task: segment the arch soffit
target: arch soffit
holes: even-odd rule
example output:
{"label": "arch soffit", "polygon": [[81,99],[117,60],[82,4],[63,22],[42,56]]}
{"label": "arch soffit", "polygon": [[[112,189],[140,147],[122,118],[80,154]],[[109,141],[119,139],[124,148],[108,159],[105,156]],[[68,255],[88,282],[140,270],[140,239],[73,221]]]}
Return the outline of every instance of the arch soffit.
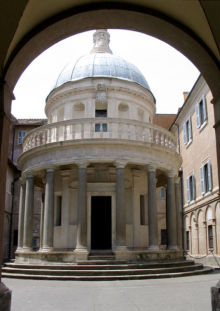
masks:
{"label": "arch soffit", "polygon": [[127,5],[127,9],[122,9],[119,3],[111,3],[110,9],[106,4],[97,3],[96,5],[88,6],[84,6],[70,10],[43,22],[43,23],[34,29],[20,42],[12,53],[6,65],[4,75],[6,81],[12,89],[22,73],[32,60],[49,47],[63,39],[75,34],[88,30],[100,28],[115,28],[139,31],[146,34],[153,36],[166,42],[178,50],[194,63],[203,75],[213,94],[214,98],[220,98],[220,89],[219,85],[220,77],[220,64],[211,51],[198,36],[179,22],[168,17],[157,11],[150,10],[139,6],[131,5]]}

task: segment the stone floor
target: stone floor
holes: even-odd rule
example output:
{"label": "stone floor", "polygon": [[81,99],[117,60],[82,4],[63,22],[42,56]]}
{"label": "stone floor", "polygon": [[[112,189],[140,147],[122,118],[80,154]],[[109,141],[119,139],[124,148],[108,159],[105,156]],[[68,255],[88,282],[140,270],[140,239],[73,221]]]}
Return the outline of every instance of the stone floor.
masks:
{"label": "stone floor", "polygon": [[215,285],[220,278],[220,273],[216,272],[212,274],[179,278],[124,281],[89,281],[47,281],[25,280],[9,279],[3,278],[2,280],[12,291],[12,311],[96,311],[156,311],[160,310],[167,311],[206,311],[211,310],[210,288]]}

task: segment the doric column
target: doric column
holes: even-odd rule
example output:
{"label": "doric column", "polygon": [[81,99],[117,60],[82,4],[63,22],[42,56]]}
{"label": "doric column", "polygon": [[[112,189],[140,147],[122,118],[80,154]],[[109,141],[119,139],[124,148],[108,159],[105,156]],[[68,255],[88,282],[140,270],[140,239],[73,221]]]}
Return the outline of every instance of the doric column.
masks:
{"label": "doric column", "polygon": [[175,179],[175,190],[176,208],[176,212],[177,234],[177,245],[179,249],[182,249],[182,229],[183,231],[182,224],[182,208],[181,197],[180,192],[181,194],[180,187],[180,179],[181,178],[177,177]]}
{"label": "doric column", "polygon": [[17,251],[21,251],[23,247],[23,243],[24,229],[24,221],[25,203],[25,181],[21,179],[20,182],[20,192],[19,207],[19,211],[18,228],[18,240]]}
{"label": "doric column", "polygon": [[44,213],[43,237],[43,243],[42,247],[44,251],[50,250],[53,248],[53,244],[54,224],[54,169],[47,169],[46,174],[45,198]]}
{"label": "doric column", "polygon": [[43,234],[44,218],[44,207],[45,195],[42,189],[41,202],[41,206],[40,221],[40,249],[42,249],[43,245]]}
{"label": "doric column", "polygon": [[24,223],[24,229],[23,244],[23,248],[29,250],[33,249],[32,248],[33,225],[33,218],[34,198],[34,179],[32,175],[30,174],[28,174],[26,178],[26,187],[25,204]]}
{"label": "doric column", "polygon": [[77,240],[76,249],[79,250],[87,250],[87,163],[80,163],[78,169],[78,195],[77,208],[78,216],[77,235]]}
{"label": "doric column", "polygon": [[168,245],[168,249],[175,250],[177,249],[177,231],[176,212],[175,195],[174,176],[175,175],[171,172],[170,172],[167,179],[167,227]]}
{"label": "doric column", "polygon": [[198,222],[196,222],[195,225],[195,241],[194,239],[195,243],[195,254],[198,255],[199,253],[199,229]]}
{"label": "doric column", "polygon": [[69,215],[69,178],[70,172],[67,170],[63,170],[65,171],[61,171],[62,181],[62,214],[61,218],[62,222],[63,234],[62,232],[63,238],[63,247],[68,248],[68,241],[69,223],[70,222]]}
{"label": "doric column", "polygon": [[157,250],[159,249],[158,242],[158,229],[157,214],[156,193],[156,172],[155,167],[154,167],[150,165],[148,167],[148,216],[149,236],[149,249],[152,250]]}
{"label": "doric column", "polygon": [[123,163],[116,163],[116,246],[120,248],[122,247],[122,248],[126,247],[126,216],[125,195],[125,164]]}

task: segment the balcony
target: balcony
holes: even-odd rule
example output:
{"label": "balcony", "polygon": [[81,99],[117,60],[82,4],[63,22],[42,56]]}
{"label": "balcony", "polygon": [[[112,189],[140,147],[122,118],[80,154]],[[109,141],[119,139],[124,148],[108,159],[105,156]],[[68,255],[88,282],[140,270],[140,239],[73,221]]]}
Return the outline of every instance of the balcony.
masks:
{"label": "balcony", "polygon": [[109,141],[107,140],[123,140],[129,142],[145,143],[152,144],[152,147],[159,146],[171,150],[176,151],[176,137],[167,130],[155,125],[134,120],[110,118],[83,118],[85,119],[69,120],[48,124],[35,129],[29,132],[25,137],[23,143],[23,152],[27,152],[27,151],[37,147],[55,143],[67,141],[88,140],[98,140],[102,139],[104,143]]}

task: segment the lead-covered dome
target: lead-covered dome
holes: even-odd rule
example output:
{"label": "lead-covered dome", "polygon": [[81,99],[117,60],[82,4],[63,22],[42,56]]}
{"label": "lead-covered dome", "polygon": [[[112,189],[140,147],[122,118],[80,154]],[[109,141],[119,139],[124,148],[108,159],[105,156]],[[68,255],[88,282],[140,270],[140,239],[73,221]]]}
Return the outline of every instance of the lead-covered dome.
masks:
{"label": "lead-covered dome", "polygon": [[122,58],[118,56],[113,55],[109,47],[110,36],[107,30],[102,29],[96,31],[93,36],[94,46],[90,54],[81,57],[74,63],[70,63],[66,65],[58,77],[54,89],[65,83],[70,81],[74,81],[85,78],[92,77],[110,77],[127,80],[138,84],[150,91],[150,88],[145,78],[138,68],[134,65],[128,62]]}

